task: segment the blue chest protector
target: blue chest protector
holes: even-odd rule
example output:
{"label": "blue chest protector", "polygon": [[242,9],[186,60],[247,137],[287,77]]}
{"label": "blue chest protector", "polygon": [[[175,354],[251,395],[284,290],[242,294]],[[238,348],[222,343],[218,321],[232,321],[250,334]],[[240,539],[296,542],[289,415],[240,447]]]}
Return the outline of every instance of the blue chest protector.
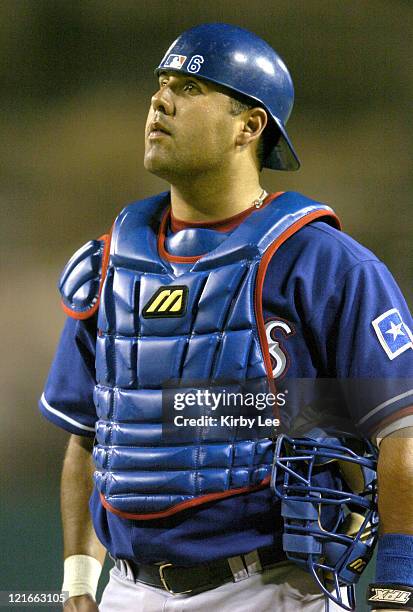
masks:
{"label": "blue chest protector", "polygon": [[[170,381],[178,381],[182,386],[195,380],[213,384],[226,379],[242,384],[248,381],[266,384],[272,370],[265,340],[261,300],[262,280],[270,257],[287,238],[305,224],[322,217],[337,226],[339,222],[330,208],[289,191],[262,208],[255,211],[215,248],[205,255],[189,260],[168,257],[159,242],[160,226],[164,226],[170,202],[168,192],[130,205],[116,218],[110,243],[110,256],[100,296],[96,353],[96,375],[95,402],[98,418],[93,456],[96,467],[94,480],[106,508],[123,517],[138,519],[159,518],[201,503],[268,485],[273,457],[273,441],[256,431],[247,439],[232,425],[217,437],[209,426],[202,425],[186,429],[181,440],[172,441],[162,434],[162,387]],[[61,289],[65,310],[75,317],[84,318],[96,308],[98,291],[96,281],[101,269],[102,242],[94,241],[72,258],[62,276]]]}

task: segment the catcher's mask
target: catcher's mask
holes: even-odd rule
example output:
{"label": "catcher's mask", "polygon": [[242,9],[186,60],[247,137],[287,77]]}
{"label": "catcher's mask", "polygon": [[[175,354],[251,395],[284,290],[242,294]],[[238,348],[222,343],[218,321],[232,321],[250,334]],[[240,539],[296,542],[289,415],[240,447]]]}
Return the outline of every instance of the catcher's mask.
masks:
{"label": "catcher's mask", "polygon": [[[378,535],[378,522],[376,484],[377,450],[368,440],[329,438],[320,439],[296,438],[280,435],[276,441],[271,487],[281,502],[281,512],[284,522],[283,547],[288,558],[310,572],[326,596],[346,610],[355,610],[354,586],[371,557]],[[344,602],[340,587],[346,587],[349,605]]]}

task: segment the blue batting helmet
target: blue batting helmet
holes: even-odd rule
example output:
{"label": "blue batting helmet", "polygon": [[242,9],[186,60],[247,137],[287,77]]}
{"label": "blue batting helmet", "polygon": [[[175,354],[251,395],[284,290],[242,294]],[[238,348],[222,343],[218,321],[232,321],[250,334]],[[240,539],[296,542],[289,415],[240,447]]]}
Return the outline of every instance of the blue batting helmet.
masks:
{"label": "blue batting helmet", "polygon": [[297,170],[300,164],[285,128],[293,106],[294,92],[292,80],[286,65],[278,54],[263,40],[254,34],[244,29],[223,23],[197,25],[181,34],[169,48],[155,72],[157,74],[163,70],[171,70],[195,76],[219,84],[249,99],[252,103],[256,102],[266,110],[269,116],[269,123],[266,129],[268,152],[264,161],[264,167],[281,170]]}
{"label": "blue batting helmet", "polygon": [[[355,610],[354,586],[371,557],[378,537],[378,521],[376,484],[377,450],[368,440],[329,438],[296,438],[280,435],[277,439],[271,484],[273,490],[281,502],[281,512],[284,522],[283,547],[288,558],[310,572],[322,591],[332,600],[346,610]],[[347,587],[348,604],[343,600],[341,587]]]}

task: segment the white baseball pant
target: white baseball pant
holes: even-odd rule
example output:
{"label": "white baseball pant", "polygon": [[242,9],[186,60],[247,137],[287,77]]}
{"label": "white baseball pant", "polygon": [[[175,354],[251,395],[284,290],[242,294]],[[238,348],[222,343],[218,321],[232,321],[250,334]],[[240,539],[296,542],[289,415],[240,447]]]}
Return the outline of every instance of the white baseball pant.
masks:
{"label": "white baseball pant", "polygon": [[[290,562],[283,562],[266,569],[262,572],[236,582],[226,583],[216,588],[193,595],[173,595],[161,589],[134,582],[127,566],[122,571],[115,567],[110,571],[110,579],[103,593],[99,608],[100,612],[209,612],[213,610],[224,612],[324,612],[325,608],[324,597],[318,589],[310,575]],[[329,612],[343,612],[343,609],[329,600]],[[347,604],[347,598],[343,592],[343,599]]]}

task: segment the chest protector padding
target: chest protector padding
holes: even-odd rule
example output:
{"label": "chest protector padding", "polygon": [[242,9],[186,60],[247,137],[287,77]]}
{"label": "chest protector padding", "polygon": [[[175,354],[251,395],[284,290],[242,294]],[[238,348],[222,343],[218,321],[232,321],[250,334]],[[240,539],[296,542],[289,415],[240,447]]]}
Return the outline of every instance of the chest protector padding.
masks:
{"label": "chest protector padding", "polygon": [[[101,494],[102,503],[110,510],[125,517],[149,518],[175,512],[188,506],[262,485],[270,475],[273,451],[273,441],[256,430],[248,439],[235,425],[216,432],[215,428],[204,426],[183,428],[182,437],[173,443],[162,435],[162,386],[170,381],[179,381],[181,385],[194,380],[212,381],[231,380],[235,385],[250,381],[266,386],[267,376],[254,307],[255,284],[258,266],[267,248],[296,222],[317,211],[322,215],[331,213],[331,209],[297,194],[287,193],[252,214],[214,250],[182,268],[177,277],[170,262],[160,257],[157,246],[157,234],[161,219],[170,203],[167,193],[130,205],[120,215],[114,225],[109,263],[99,309],[96,363],[97,381],[95,397],[98,418],[93,456],[96,466],[94,480]],[[187,287],[187,303],[184,311],[173,317],[173,309],[164,317],[159,306],[156,316],[146,317],[142,313],[157,293],[168,286]]]}

